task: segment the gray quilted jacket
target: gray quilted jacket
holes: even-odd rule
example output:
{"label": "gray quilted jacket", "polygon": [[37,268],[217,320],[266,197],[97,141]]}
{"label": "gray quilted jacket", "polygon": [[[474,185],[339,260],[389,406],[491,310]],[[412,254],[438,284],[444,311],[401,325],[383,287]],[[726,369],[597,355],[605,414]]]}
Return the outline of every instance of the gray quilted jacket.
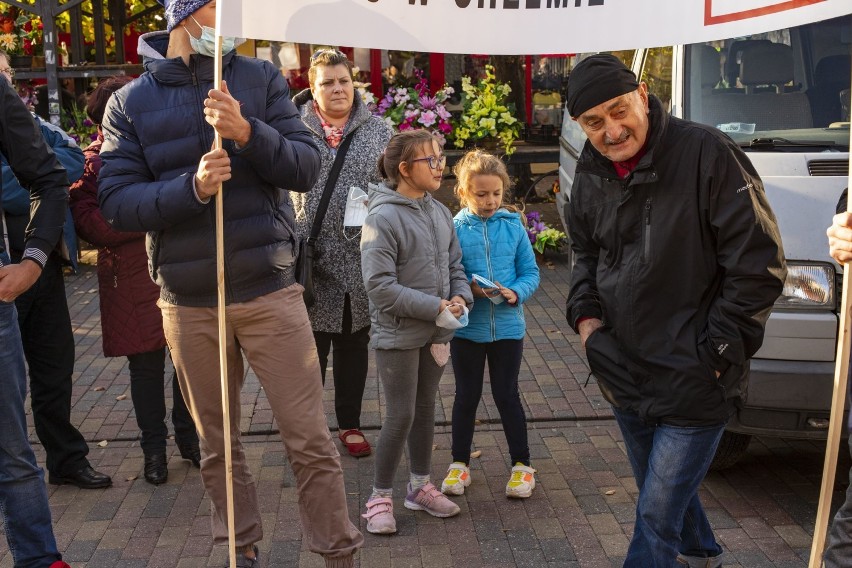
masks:
{"label": "gray quilted jacket", "polygon": [[429,194],[418,200],[407,198],[382,184],[370,187],[368,208],[369,213],[363,227],[361,250],[364,283],[370,302],[371,328],[371,347],[378,349],[414,349],[432,343],[446,343],[453,337],[453,331],[435,325],[441,300],[460,295],[470,307],[474,302],[461,260],[462,254],[449,210]]}
{"label": "gray quilted jacket", "polygon": [[[345,294],[350,294],[352,317],[352,333],[370,324],[367,298],[361,274],[360,235],[358,229],[348,228],[344,231],[343,222],[346,202],[351,187],[356,186],[367,192],[369,183],[381,181],[377,169],[377,162],[392,134],[391,129],[380,119],[372,115],[356,94],[349,121],[344,130],[344,137],[354,134],[325,216],[318,241],[319,258],[314,264],[315,305],[308,309],[313,331],[341,334]],[[291,193],[296,218],[297,232],[301,238],[307,238],[337,152],[326,143],[320,122],[314,110],[314,101],[310,99],[310,91],[303,92],[294,97],[303,121],[309,129],[321,155],[321,173],[310,193]]]}

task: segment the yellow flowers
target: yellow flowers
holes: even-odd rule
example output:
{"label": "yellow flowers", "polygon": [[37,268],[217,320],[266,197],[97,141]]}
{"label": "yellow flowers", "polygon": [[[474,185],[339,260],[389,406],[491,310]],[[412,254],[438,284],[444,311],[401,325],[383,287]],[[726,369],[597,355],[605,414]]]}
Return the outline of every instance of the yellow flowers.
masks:
{"label": "yellow flowers", "polygon": [[514,106],[506,100],[512,89],[508,84],[497,82],[493,66],[487,65],[485,69],[486,76],[475,84],[466,76],[462,78],[462,102],[463,110],[459,118],[454,121],[453,140],[456,147],[462,148],[467,141],[478,141],[489,138],[498,139],[506,154],[514,153],[513,142],[520,137],[521,125],[514,116]]}

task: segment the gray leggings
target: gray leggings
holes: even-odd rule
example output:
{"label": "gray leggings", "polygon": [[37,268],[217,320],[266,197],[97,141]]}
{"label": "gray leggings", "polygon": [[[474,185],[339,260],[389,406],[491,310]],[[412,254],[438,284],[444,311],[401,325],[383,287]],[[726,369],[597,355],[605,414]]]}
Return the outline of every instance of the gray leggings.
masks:
{"label": "gray leggings", "polygon": [[430,351],[431,343],[421,348],[402,350],[392,350],[376,349],[375,354],[378,374],[383,386],[386,405],[386,415],[381,430],[376,451],[374,487],[382,489],[390,489],[407,439],[411,473],[418,475],[430,474],[434,428],[436,394],[444,368],[436,364]]}

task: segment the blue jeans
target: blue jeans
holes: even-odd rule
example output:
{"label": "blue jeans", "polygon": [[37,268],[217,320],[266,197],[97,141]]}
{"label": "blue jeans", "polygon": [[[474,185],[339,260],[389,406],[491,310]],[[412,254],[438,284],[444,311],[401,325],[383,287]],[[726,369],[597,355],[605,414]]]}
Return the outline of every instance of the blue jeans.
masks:
{"label": "blue jeans", "polygon": [[639,492],[633,536],[624,565],[625,568],[666,568],[683,567],[676,560],[678,553],[688,558],[711,558],[722,554],[722,549],[716,541],[697,494],[699,486],[706,474],[724,430],[725,424],[697,427],[680,427],[665,425],[649,425],[637,415],[612,408],[622,433]]}
{"label": "blue jeans", "polygon": [[[831,523],[827,548],[824,555],[824,568],[841,568],[849,565],[852,560],[852,483],[847,489],[845,501],[838,510]],[[850,454],[852,452],[852,435],[849,439]],[[850,469],[850,482],[852,482],[852,469]]]}
{"label": "blue jeans", "polygon": [[[26,392],[26,376],[23,351],[14,303],[0,302],[0,394],[0,490],[0,511],[3,517],[8,545],[13,557],[15,568],[46,568],[62,557],[58,552],[51,524],[51,515],[42,471],[38,466],[29,442],[24,407]],[[4,253],[3,263],[9,263]]]}

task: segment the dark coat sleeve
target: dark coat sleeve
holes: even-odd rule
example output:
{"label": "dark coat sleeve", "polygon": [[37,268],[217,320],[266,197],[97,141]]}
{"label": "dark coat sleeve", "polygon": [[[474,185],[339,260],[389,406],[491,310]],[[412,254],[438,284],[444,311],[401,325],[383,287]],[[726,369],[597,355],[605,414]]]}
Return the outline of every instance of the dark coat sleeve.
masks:
{"label": "dark coat sleeve", "polygon": [[699,345],[699,354],[718,371],[723,371],[731,364],[743,365],[761,346],[766,322],[775,301],[781,293],[786,276],[786,266],[779,229],[776,220],[767,200],[762,183],[748,158],[731,141],[720,143],[715,159],[711,159],[702,179],[707,179],[709,184],[709,219],[716,238],[717,261],[723,272],[721,292],[710,308],[706,331],[706,340]]}
{"label": "dark coat sleeve", "polygon": [[156,180],[146,161],[144,152],[132,123],[126,115],[121,98],[114,94],[108,101],[102,125],[104,142],[101,153],[103,164],[99,179],[98,199],[102,214],[109,224],[121,231],[158,231],[171,227],[199,214],[213,206],[213,201],[202,202],[198,199],[193,186],[194,172],[188,172],[168,180]]}
{"label": "dark coat sleeve", "polygon": [[29,258],[43,265],[60,239],[68,203],[68,180],[65,170],[58,162],[55,155],[46,143],[38,126],[12,87],[6,81],[0,81],[0,103],[2,107],[2,119],[0,123],[0,152],[6,157],[13,172],[23,187],[27,188],[31,196],[30,222],[27,228],[24,258]]}
{"label": "dark coat sleeve", "polygon": [[122,232],[114,230],[104,218],[98,205],[97,195],[98,185],[98,176],[101,166],[101,159],[97,152],[86,150],[86,158],[85,167],[82,177],[70,187],[70,205],[77,233],[88,242],[98,247],[113,247],[128,242],[144,238],[144,232]]}
{"label": "dark coat sleeve", "polygon": [[289,89],[281,73],[270,66],[263,66],[269,75],[266,105],[267,111],[265,122],[253,117],[248,118],[252,132],[248,143],[239,149],[230,141],[231,151],[250,162],[260,176],[273,186],[299,192],[307,192],[313,187],[320,173],[321,160],[319,151],[312,139],[310,132],[303,122],[297,108],[290,98]]}
{"label": "dark coat sleeve", "polygon": [[600,248],[593,239],[591,227],[576,200],[572,199],[569,203],[568,212],[568,231],[575,264],[572,270],[570,290],[566,302],[566,317],[570,326],[577,332],[577,321],[582,318],[592,318],[603,319],[603,312],[598,293],[596,277]]}

